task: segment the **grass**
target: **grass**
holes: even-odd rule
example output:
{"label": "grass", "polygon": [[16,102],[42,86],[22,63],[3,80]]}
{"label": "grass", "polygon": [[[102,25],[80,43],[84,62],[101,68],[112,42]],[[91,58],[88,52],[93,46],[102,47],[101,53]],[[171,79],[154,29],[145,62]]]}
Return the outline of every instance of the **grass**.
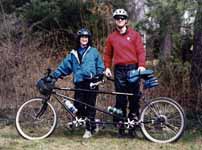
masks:
{"label": "grass", "polygon": [[19,136],[15,128],[15,127],[11,126],[5,126],[0,129],[0,150],[73,150],[71,149],[80,150],[136,150],[193,150],[202,150],[202,131],[194,129],[190,130],[190,129],[186,131],[180,140],[174,143],[164,144],[159,144],[148,141],[138,132],[139,137],[132,139],[120,139],[116,138],[116,131],[108,129],[101,130],[98,134],[94,135],[94,137],[90,139],[82,139],[83,130],[74,131],[70,133],[67,129],[61,128],[57,128],[56,130],[50,137],[43,140],[33,141],[26,140]]}

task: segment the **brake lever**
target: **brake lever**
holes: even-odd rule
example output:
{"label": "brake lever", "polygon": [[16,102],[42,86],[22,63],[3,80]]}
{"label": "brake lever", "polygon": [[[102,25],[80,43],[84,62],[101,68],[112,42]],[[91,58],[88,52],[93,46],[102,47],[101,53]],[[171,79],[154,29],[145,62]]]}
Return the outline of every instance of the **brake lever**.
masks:
{"label": "brake lever", "polygon": [[104,83],[104,80],[99,81],[94,83],[92,82],[90,83],[90,87],[91,89],[95,89],[98,85]]}

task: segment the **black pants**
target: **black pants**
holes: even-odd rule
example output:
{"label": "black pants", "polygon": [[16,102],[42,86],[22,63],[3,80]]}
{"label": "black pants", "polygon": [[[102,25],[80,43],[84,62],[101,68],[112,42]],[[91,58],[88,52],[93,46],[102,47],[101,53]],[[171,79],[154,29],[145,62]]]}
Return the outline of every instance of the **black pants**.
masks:
{"label": "black pants", "polygon": [[[126,117],[127,113],[127,111],[126,111],[128,100],[129,102],[129,110],[128,117],[130,118],[134,117],[134,113],[138,118],[139,116],[139,105],[140,93],[139,95],[140,90],[139,81],[132,83],[128,82],[127,77],[127,73],[130,69],[131,70],[137,69],[137,65],[116,65],[115,68],[114,72],[115,78],[115,88],[117,92],[121,92],[132,93],[135,95],[133,96],[117,95],[116,98],[116,103],[115,107],[122,110],[123,112],[124,117]],[[118,119],[114,118],[114,121],[119,121]]]}
{"label": "black pants", "polygon": [[[75,107],[78,109],[77,116],[80,117],[84,118],[87,117],[90,121],[94,122],[95,120],[96,111],[95,109],[82,104],[78,102],[74,102]],[[97,94],[96,93],[86,92],[76,91],[75,94],[75,99],[82,102],[89,104],[87,105],[95,106],[96,102],[96,98]],[[77,83],[75,85],[76,90],[77,89],[81,89],[93,90],[89,87],[91,81],[85,81]],[[86,125],[86,129],[90,131],[93,131],[95,129],[96,125],[87,121]],[[94,90],[98,90],[97,89],[93,89]]]}

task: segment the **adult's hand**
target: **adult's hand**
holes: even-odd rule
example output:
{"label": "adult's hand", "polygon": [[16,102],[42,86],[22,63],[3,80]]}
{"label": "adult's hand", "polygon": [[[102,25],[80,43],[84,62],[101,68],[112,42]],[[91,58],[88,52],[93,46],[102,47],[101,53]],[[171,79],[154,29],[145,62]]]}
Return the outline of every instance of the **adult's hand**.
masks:
{"label": "adult's hand", "polygon": [[139,72],[144,71],[145,71],[145,67],[140,66],[139,68],[138,66],[138,71],[141,71]]}

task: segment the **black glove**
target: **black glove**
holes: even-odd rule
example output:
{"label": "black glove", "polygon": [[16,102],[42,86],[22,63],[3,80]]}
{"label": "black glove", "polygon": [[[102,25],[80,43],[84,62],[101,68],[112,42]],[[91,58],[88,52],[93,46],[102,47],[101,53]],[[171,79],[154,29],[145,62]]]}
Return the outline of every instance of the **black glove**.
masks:
{"label": "black glove", "polygon": [[37,81],[37,85],[36,83],[37,88],[42,95],[50,95],[52,91],[55,86],[55,82],[58,81],[56,79],[51,77],[52,76],[47,76],[45,77],[44,77]]}

